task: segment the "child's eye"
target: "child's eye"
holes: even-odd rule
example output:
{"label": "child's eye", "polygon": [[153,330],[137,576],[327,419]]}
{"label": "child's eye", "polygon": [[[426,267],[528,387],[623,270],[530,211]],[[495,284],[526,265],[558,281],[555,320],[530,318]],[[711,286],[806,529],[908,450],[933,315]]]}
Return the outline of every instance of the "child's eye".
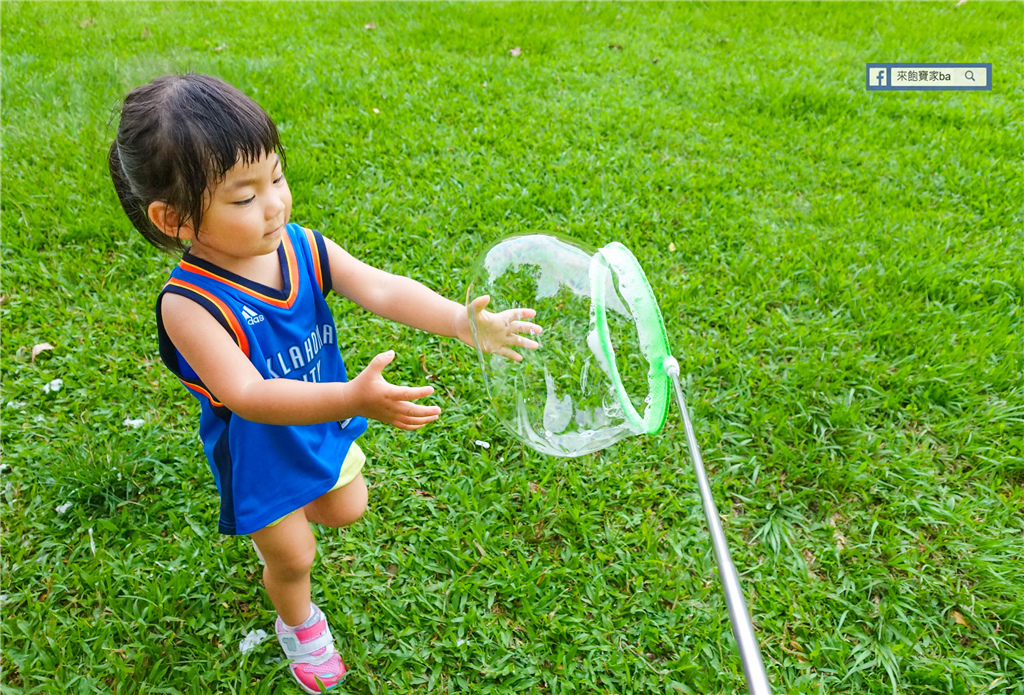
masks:
{"label": "child's eye", "polygon": [[241,206],[247,205],[255,200],[255,196],[253,196],[243,201],[237,201],[232,204],[236,205]]}
{"label": "child's eye", "polygon": [[284,175],[282,174],[272,182],[276,185],[284,180]]}

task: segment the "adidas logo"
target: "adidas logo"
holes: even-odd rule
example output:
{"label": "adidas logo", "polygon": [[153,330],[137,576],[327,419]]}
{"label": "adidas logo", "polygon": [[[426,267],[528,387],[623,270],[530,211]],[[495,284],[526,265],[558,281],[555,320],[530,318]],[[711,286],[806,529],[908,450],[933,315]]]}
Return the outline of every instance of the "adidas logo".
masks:
{"label": "adidas logo", "polygon": [[263,315],[256,312],[244,304],[242,308],[242,313],[249,325],[254,325],[265,320]]}

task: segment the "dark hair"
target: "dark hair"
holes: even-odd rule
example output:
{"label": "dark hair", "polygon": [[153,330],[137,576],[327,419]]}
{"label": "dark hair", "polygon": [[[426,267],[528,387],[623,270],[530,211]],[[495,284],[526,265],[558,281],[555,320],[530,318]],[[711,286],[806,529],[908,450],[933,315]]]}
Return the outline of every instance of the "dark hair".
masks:
{"label": "dark hair", "polygon": [[134,226],[153,245],[169,252],[186,248],[180,239],[170,237],[160,231],[148,217],[148,206],[155,201],[163,201],[178,212],[178,229],[187,222],[197,231],[202,220],[207,190],[223,180],[227,172],[240,161],[249,164],[275,151],[285,166],[285,156],[274,121],[258,104],[238,89],[215,77],[192,73],[160,77],[131,91],[123,101],[117,135],[109,150],[108,163],[113,183],[123,208]]}

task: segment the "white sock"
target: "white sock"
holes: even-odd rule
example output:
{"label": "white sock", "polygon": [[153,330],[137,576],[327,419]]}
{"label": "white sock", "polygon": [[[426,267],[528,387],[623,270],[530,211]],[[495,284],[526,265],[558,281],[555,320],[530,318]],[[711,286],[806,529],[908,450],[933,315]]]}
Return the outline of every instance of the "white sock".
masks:
{"label": "white sock", "polygon": [[311,627],[312,625],[316,623],[319,617],[319,611],[312,602],[310,605],[310,615],[302,624],[295,626],[287,625],[282,619],[282,624],[285,630],[289,632],[294,632]]}

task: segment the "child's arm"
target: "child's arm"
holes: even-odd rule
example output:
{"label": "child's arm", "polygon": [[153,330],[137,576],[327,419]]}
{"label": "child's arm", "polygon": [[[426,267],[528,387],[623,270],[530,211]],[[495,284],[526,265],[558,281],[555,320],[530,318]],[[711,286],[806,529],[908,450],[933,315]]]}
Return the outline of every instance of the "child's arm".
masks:
{"label": "child's arm", "polygon": [[[475,346],[466,306],[444,298],[415,280],[391,274],[368,265],[354,258],[335,243],[325,238],[334,290],[373,313],[409,326],[443,336],[456,337],[468,345]],[[517,361],[523,358],[510,347],[537,349],[539,344],[520,333],[541,334],[541,326],[522,320],[535,317],[535,311],[529,308],[511,309],[498,313],[484,311],[490,297],[484,296],[475,299],[470,305],[475,313],[479,340],[485,351],[496,353]]]}
{"label": "child's arm", "polygon": [[380,373],[394,357],[394,352],[378,354],[361,373],[349,382],[310,383],[288,379],[264,379],[219,323],[203,308],[188,298],[168,293],[162,300],[161,313],[165,331],[175,346],[212,394],[234,413],[248,420],[276,425],[300,425],[342,420],[359,414],[407,430],[417,429],[438,418],[441,408],[416,404],[411,401],[428,396],[434,391],[430,386],[411,388],[389,384]]}

